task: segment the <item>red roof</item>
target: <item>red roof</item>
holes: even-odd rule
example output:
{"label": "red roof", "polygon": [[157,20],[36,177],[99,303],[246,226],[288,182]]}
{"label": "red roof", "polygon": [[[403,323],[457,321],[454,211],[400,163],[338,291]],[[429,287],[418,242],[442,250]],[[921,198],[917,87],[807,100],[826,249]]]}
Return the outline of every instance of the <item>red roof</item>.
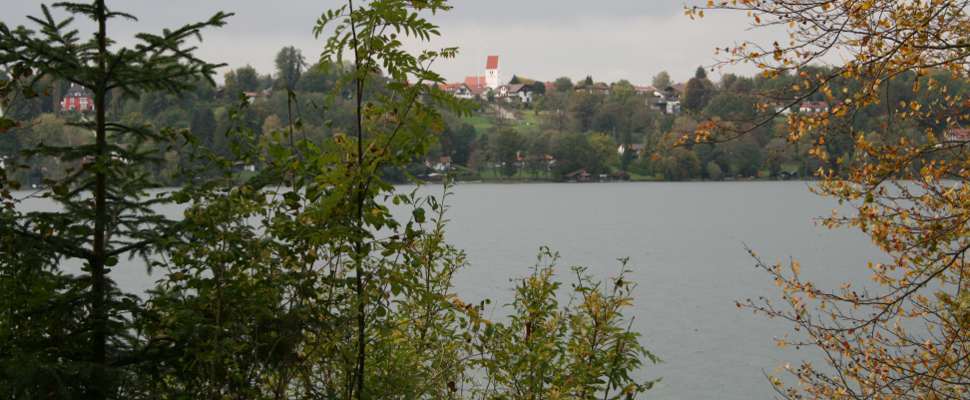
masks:
{"label": "red roof", "polygon": [[486,86],[478,86],[474,87],[469,87],[469,89],[473,95],[479,96],[484,94],[489,88]]}
{"label": "red roof", "polygon": [[487,57],[486,69],[490,70],[494,69],[498,69],[499,57],[496,55],[491,55]]}
{"label": "red roof", "polygon": [[651,85],[646,86],[642,86],[634,85],[634,90],[638,93],[652,94],[658,91],[657,90],[657,89]]}
{"label": "red roof", "polygon": [[443,84],[438,84],[438,87],[443,90],[448,91],[454,91],[459,90],[464,86],[468,86],[464,83],[441,83]]}
{"label": "red roof", "polygon": [[482,76],[469,76],[465,78],[465,83],[468,87],[473,89],[478,87],[482,87],[486,86],[486,77]]}

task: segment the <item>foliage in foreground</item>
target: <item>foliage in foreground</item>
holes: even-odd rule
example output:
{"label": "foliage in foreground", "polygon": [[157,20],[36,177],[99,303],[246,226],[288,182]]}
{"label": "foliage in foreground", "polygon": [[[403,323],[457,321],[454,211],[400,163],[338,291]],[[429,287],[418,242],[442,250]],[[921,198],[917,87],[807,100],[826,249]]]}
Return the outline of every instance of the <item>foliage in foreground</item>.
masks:
{"label": "foliage in foreground", "polygon": [[[783,26],[791,33],[791,42],[761,47],[755,42],[726,50],[731,60],[758,63],[768,78],[789,72],[801,78],[794,88],[802,97],[821,96],[835,107],[822,114],[788,116],[789,140],[812,142],[811,153],[823,163],[816,192],[850,206],[846,212],[836,212],[824,222],[829,227],[849,226],[858,228],[889,256],[890,263],[869,263],[873,285],[845,284],[839,288],[822,288],[804,277],[797,261],[786,267],[758,262],[782,287],[783,302],[748,302],[745,306],[792,323],[797,331],[779,343],[818,349],[825,365],[804,362],[788,368],[794,383],[789,386],[776,376],[772,381],[784,398],[871,399],[966,399],[970,390],[970,295],[966,282],[970,272],[966,259],[970,243],[970,141],[962,129],[968,125],[967,97],[945,82],[969,83],[967,34],[970,30],[969,1],[938,0],[920,1],[871,0],[867,1],[840,0],[830,1],[773,0],[769,1],[709,1],[709,8],[744,11],[752,17],[754,27]],[[878,124],[860,128],[854,121],[872,107],[886,110]],[[837,56],[846,61],[831,70],[813,70],[807,65]],[[725,127],[710,123],[699,133],[703,140],[723,133]],[[848,152],[832,155],[829,144],[835,141],[852,143]],[[832,82],[842,79],[852,82],[852,90],[834,90]],[[703,9],[690,9],[690,16],[703,16]],[[906,135],[914,129],[919,135]]]}
{"label": "foliage in foreground", "polygon": [[[463,253],[444,242],[444,199],[397,192],[383,177],[387,169],[400,169],[425,154],[443,125],[440,109],[462,114],[468,107],[428,84],[443,81],[430,67],[436,59],[454,56],[455,48],[411,54],[403,50],[403,38],[427,41],[439,31],[425,16],[449,9],[445,1],[376,0],[325,12],[315,32],[332,32],[322,53],[327,65],[342,65],[348,48],[354,61],[341,72],[333,97],[352,96],[355,128],[321,142],[306,139],[298,120],[259,135],[245,124],[246,101],[233,111],[235,126],[224,133],[229,152],[215,152],[187,130],[156,130],[109,120],[105,109],[109,95],[134,96],[163,89],[177,95],[207,80],[216,66],[196,59],[185,42],[206,27],[223,25],[228,14],[156,36],[140,35],[143,43],[129,49],[113,45],[106,32],[110,19],[130,16],[108,10],[103,0],[88,4],[61,4],[56,7],[93,20],[99,27],[92,41],[82,42],[68,20],[56,21],[45,6],[40,33],[0,24],[0,65],[16,73],[0,86],[5,104],[14,92],[27,95],[32,81],[49,77],[72,80],[93,91],[98,112],[94,121],[76,124],[95,133],[94,143],[57,147],[40,144],[24,154],[52,156],[64,170],[49,171],[50,190],[33,194],[61,207],[51,212],[27,212],[16,183],[3,171],[0,228],[0,392],[10,398],[245,398],[250,399],[315,398],[630,398],[651,387],[636,376],[643,360],[658,361],[644,349],[623,312],[629,308],[631,284],[619,277],[606,286],[578,271],[575,302],[560,308],[550,265],[541,267],[520,285],[507,323],[484,320],[480,308],[466,304],[453,292],[452,277],[466,263]],[[151,192],[150,164],[172,148],[191,158],[179,168],[186,185],[177,189]],[[145,293],[133,293],[113,283],[114,268],[136,268],[139,259],[154,272],[155,284]],[[255,164],[263,166],[256,175],[240,182],[237,167]],[[182,219],[170,220],[156,211],[163,207],[183,209]],[[394,207],[411,211],[404,220],[391,213]]]}

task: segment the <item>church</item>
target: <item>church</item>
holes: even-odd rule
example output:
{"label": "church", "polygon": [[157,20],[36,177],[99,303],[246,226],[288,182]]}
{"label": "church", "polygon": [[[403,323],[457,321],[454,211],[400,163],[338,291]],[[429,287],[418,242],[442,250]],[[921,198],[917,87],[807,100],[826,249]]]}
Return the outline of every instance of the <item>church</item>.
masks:
{"label": "church", "polygon": [[501,75],[499,65],[499,56],[495,55],[488,55],[486,61],[485,72],[485,76],[469,76],[465,78],[465,84],[474,92],[478,93],[482,92],[486,89],[496,90],[501,84]]}

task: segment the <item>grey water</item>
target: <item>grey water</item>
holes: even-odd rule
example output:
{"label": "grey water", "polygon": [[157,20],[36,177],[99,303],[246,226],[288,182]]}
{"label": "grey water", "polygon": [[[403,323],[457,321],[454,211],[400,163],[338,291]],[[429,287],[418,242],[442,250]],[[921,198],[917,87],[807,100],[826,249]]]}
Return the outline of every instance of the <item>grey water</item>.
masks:
{"label": "grey water", "polygon": [[[763,374],[779,372],[782,365],[818,357],[809,350],[777,349],[773,339],[792,331],[790,325],[737,309],[734,301],[761,296],[774,297],[779,292],[767,274],[756,269],[744,246],[752,248],[765,262],[785,262],[793,258],[801,262],[803,274],[832,289],[843,281],[866,282],[866,262],[886,259],[860,232],[843,229],[830,231],[815,224],[816,218],[829,215],[837,203],[810,193],[806,182],[694,182],[686,183],[534,184],[459,184],[452,188],[446,232],[448,241],[467,252],[469,265],[455,276],[456,293],[469,302],[490,298],[496,305],[509,301],[514,283],[510,279],[528,275],[540,246],[548,246],[561,254],[561,280],[569,282],[569,265],[582,265],[599,278],[609,278],[621,269],[617,258],[629,257],[630,278],[638,282],[631,316],[644,344],[665,362],[644,367],[640,374],[644,378],[662,378],[661,383],[643,397],[654,399],[714,399],[741,400],[774,398],[774,392]],[[151,286],[151,280],[136,268],[117,267],[112,274],[125,289],[139,292]],[[419,189],[420,194],[440,195],[442,186],[431,185]],[[177,218],[177,208],[162,211]],[[36,201],[32,208],[49,207]],[[414,187],[399,187],[404,192]]]}

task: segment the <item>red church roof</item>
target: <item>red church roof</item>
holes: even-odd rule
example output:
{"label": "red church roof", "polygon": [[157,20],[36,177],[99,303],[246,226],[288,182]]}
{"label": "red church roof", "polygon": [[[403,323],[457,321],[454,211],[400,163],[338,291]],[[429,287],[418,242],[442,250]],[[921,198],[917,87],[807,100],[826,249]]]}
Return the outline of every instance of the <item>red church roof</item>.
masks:
{"label": "red church roof", "polygon": [[494,69],[498,69],[499,56],[495,55],[491,55],[487,57],[486,69],[490,70]]}
{"label": "red church roof", "polygon": [[473,88],[482,87],[486,86],[486,78],[483,76],[469,76],[465,78],[465,83],[468,87]]}

